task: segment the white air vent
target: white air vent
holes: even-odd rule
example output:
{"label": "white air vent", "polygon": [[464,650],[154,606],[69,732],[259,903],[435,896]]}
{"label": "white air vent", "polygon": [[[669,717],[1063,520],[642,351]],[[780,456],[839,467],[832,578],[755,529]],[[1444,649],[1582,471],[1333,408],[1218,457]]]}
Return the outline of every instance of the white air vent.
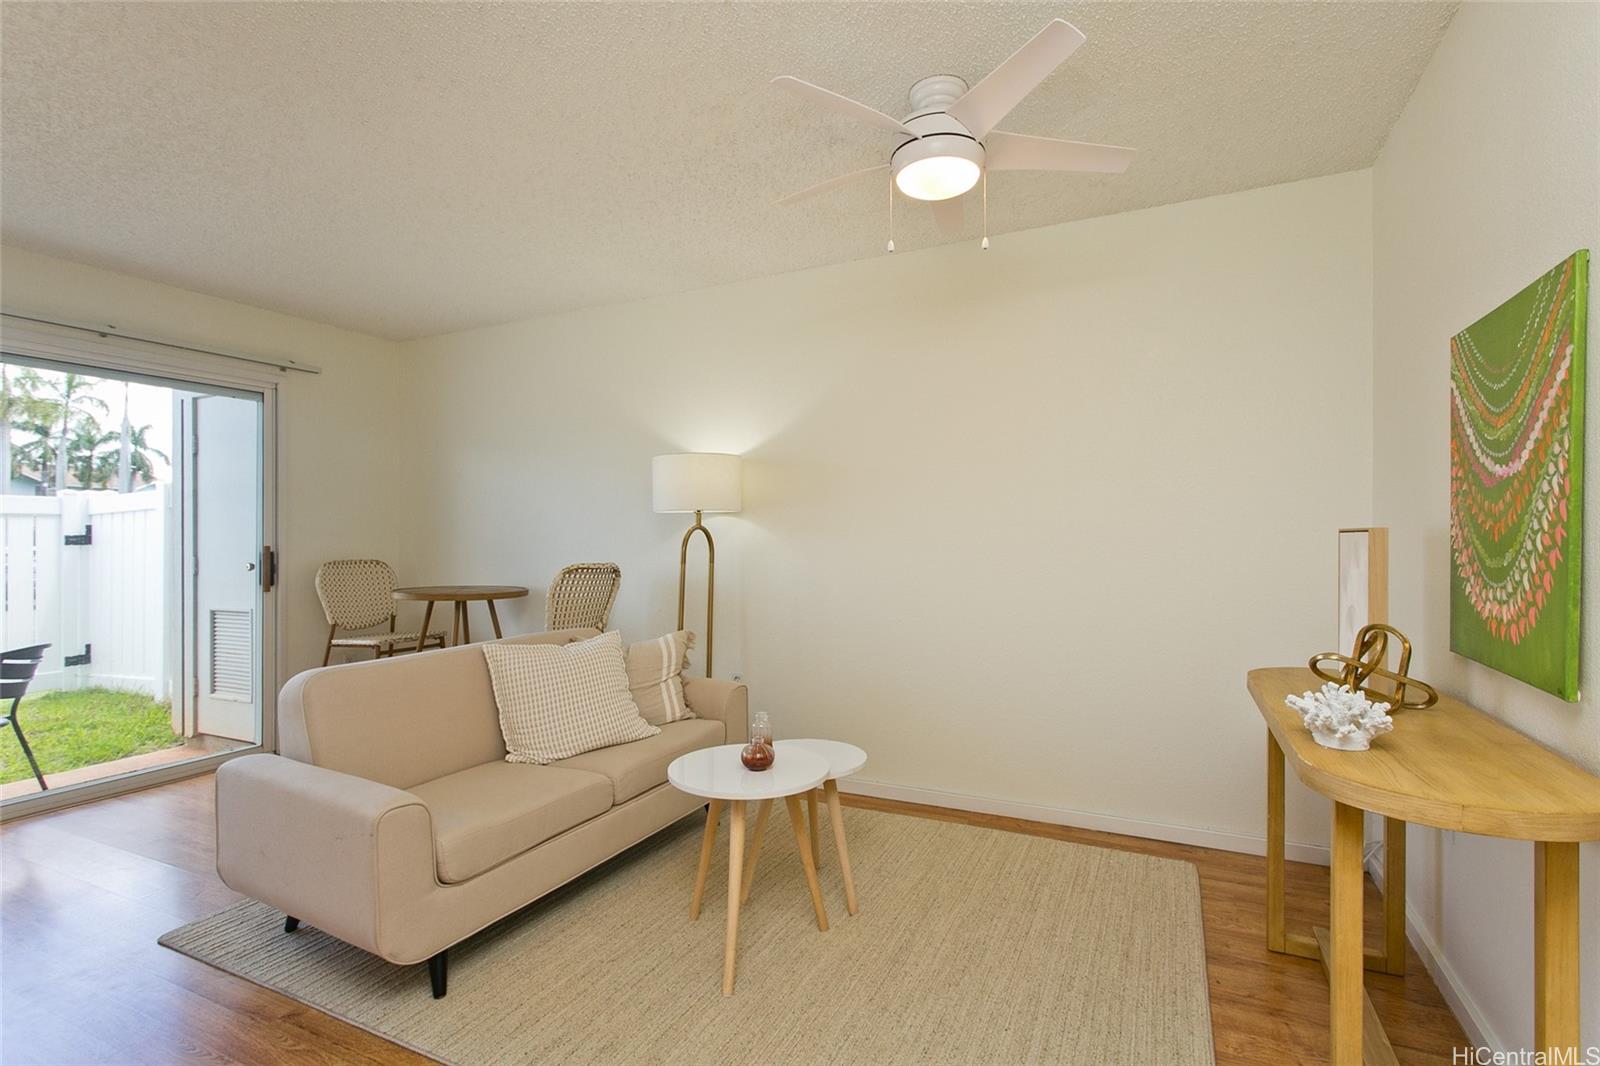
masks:
{"label": "white air vent", "polygon": [[254,663],[253,612],[246,610],[212,610],[210,616],[210,695],[227,699],[248,702],[254,698],[253,667]]}

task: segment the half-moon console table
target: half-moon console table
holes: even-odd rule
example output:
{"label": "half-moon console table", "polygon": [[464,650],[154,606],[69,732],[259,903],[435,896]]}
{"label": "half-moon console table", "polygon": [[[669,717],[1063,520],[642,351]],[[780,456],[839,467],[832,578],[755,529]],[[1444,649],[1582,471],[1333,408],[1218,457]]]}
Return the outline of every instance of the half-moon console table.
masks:
{"label": "half-moon console table", "polygon": [[[1442,694],[1433,709],[1395,712],[1393,732],[1377,737],[1368,752],[1335,751],[1318,746],[1284,697],[1319,688],[1323,682],[1305,667],[1250,670],[1247,686],[1267,724],[1267,947],[1274,951],[1323,961],[1331,987],[1331,1061],[1336,1066],[1395,1063],[1394,1053],[1363,990],[1364,968],[1402,975],[1405,956],[1405,823],[1533,842],[1535,1050],[1579,1048],[1579,841],[1600,839],[1600,780],[1484,713]],[[1316,929],[1313,937],[1286,932],[1284,770],[1286,758],[1303,784],[1333,800],[1329,929]],[[1382,952],[1363,949],[1363,810],[1385,816],[1385,944]]]}

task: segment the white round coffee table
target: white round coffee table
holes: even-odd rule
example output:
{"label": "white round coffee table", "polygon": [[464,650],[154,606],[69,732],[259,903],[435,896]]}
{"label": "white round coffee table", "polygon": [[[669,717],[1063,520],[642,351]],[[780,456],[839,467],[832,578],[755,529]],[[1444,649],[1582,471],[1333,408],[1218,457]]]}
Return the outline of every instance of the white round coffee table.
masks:
{"label": "white round coffee table", "polygon": [[821,755],[801,749],[781,750],[770,769],[758,772],[747,770],[740,760],[741,744],[730,744],[691,752],[674,760],[668,767],[668,782],[681,791],[710,800],[690,912],[691,920],[698,919],[722,806],[731,804],[727,917],[722,995],[733,995],[739,908],[751,881],[744,877],[745,818],[739,802],[756,802],[759,807],[753,842],[758,853],[774,798],[785,800],[813,903],[819,930],[827,931],[828,923],[798,797],[820,786],[829,774],[829,762]]}
{"label": "white round coffee table", "polygon": [[[820,739],[777,740],[775,747],[779,753],[803,750],[820,755],[828,762],[829,768],[822,789],[829,811],[846,899],[848,913],[855,916],[859,910],[847,847],[841,807],[836,783],[837,779],[854,774],[866,764],[867,754],[860,747],[844,742]],[[813,789],[807,793],[811,848],[816,865],[820,868],[821,860],[817,792]],[[751,857],[749,864],[752,873],[759,853]]]}

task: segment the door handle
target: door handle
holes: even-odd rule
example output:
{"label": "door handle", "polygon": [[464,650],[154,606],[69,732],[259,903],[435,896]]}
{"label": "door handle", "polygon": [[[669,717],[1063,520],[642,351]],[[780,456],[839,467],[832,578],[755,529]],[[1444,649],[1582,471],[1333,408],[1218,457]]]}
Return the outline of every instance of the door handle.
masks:
{"label": "door handle", "polygon": [[261,585],[263,593],[270,592],[276,584],[277,572],[277,559],[274,549],[269,545],[265,545],[262,549],[260,568],[261,576]]}
{"label": "door handle", "polygon": [[247,562],[245,565],[247,572],[252,572],[256,570],[257,566],[256,562]]}

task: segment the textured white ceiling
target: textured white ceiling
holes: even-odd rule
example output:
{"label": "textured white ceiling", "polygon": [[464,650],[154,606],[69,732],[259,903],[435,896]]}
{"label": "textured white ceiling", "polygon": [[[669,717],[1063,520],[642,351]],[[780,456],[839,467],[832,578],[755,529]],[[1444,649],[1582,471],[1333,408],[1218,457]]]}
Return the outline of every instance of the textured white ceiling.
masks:
{"label": "textured white ceiling", "polygon": [[[912,81],[936,72],[977,80],[1054,16],[1069,18],[1089,41],[1001,124],[1012,131],[1138,146],[1142,153],[1125,176],[996,173],[989,183],[990,232],[1015,230],[1369,166],[1454,11],[1453,3],[1113,3],[1042,4],[312,4],[4,3],[0,75],[0,236],[18,245],[388,337],[406,338],[882,254],[887,189],[874,181],[778,210],[777,195],[886,159],[892,139],[817,112],[766,84],[777,73],[795,74],[899,116]],[[942,241],[926,206],[900,201],[895,238],[903,251]]]}

